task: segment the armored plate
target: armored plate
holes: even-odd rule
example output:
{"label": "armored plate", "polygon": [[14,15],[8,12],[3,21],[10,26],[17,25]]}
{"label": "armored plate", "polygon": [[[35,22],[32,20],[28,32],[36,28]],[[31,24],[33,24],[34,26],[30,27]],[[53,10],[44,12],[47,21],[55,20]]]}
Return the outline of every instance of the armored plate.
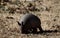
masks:
{"label": "armored plate", "polygon": [[[34,24],[35,23],[35,25],[41,24],[40,19],[36,16],[32,14],[27,14],[23,15],[20,19],[19,23],[22,25],[22,22],[24,26],[28,21],[29,25],[31,23]],[[34,22],[34,23],[33,23],[33,22]]]}

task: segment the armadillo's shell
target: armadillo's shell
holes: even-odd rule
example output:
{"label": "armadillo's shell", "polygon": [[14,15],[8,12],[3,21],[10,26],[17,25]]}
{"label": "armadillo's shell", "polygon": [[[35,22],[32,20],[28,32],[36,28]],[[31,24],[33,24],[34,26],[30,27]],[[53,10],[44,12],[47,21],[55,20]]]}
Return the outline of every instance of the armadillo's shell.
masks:
{"label": "armadillo's shell", "polygon": [[39,24],[41,24],[40,19],[36,16],[32,14],[26,14],[20,19],[19,23],[22,24],[22,21],[24,26],[27,22],[29,23],[28,19],[29,20],[32,22],[32,21],[37,22],[37,26]]}

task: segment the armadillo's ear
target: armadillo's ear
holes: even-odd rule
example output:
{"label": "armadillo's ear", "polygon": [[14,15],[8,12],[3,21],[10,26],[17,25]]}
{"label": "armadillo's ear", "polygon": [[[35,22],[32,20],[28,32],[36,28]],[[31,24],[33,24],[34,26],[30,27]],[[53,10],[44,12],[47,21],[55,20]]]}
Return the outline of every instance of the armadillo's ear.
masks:
{"label": "armadillo's ear", "polygon": [[22,25],[25,25],[23,23],[22,21]]}
{"label": "armadillo's ear", "polygon": [[18,22],[17,20],[18,25],[22,25]]}

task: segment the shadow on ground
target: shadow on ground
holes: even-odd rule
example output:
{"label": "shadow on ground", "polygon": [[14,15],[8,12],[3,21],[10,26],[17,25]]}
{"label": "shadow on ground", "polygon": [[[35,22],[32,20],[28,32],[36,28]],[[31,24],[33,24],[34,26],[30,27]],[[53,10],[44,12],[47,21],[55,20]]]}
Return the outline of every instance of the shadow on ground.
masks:
{"label": "shadow on ground", "polygon": [[[56,30],[46,30],[42,32],[32,33],[26,33],[28,34],[38,34],[49,33],[55,33],[60,32],[60,31]],[[24,34],[25,34],[25,33],[21,33]]]}

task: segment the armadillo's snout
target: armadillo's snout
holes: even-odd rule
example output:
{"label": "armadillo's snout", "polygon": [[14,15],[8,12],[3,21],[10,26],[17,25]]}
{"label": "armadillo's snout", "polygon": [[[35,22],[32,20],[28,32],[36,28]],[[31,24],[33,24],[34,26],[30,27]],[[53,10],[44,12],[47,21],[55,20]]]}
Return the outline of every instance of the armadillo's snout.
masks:
{"label": "armadillo's snout", "polygon": [[17,21],[18,25],[20,25],[22,24]]}

